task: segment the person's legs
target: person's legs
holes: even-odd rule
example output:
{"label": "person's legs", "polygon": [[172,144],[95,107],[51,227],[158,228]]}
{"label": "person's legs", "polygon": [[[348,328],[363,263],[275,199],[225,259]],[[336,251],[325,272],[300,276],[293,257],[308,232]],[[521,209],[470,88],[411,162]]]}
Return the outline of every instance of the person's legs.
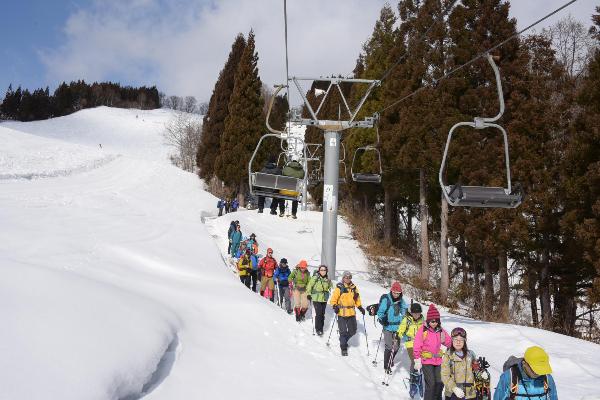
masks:
{"label": "person's legs", "polygon": [[326,302],[313,302],[314,309],[315,313],[315,329],[317,333],[322,333],[323,331],[326,306]]}
{"label": "person's legs", "polygon": [[292,216],[296,217],[298,206],[298,202],[299,201],[295,200],[293,201],[292,202]]}
{"label": "person's legs", "polygon": [[262,213],[264,208],[265,201],[265,197],[263,196],[258,196],[258,209],[260,213]]}
{"label": "person's legs", "polygon": [[348,332],[348,317],[338,317],[338,322],[339,336],[340,346],[341,350],[347,350],[349,337]]}
{"label": "person's legs", "polygon": [[274,214],[273,215],[277,214],[277,207],[279,203],[279,199],[277,198],[272,198],[272,200],[270,208],[270,214]]}
{"label": "person's legs", "polygon": [[283,199],[279,199],[279,210],[280,214],[284,214],[285,208],[285,202],[287,202]]}
{"label": "person's legs", "polygon": [[436,399],[435,394],[436,390],[435,383],[436,385],[435,367],[432,365],[425,364],[427,365],[422,365],[422,369],[425,387],[424,390],[424,395],[423,400],[432,400]]}
{"label": "person's legs", "polygon": [[393,342],[394,332],[389,331],[384,329],[383,333],[385,350],[384,351],[384,370],[391,368],[393,361],[393,353],[392,348]]}
{"label": "person's legs", "polygon": [[435,366],[434,369],[435,386],[434,387],[434,399],[437,400],[441,400],[442,398],[443,388],[444,386],[441,377],[441,366]]}
{"label": "person's legs", "polygon": [[223,215],[223,209],[221,206],[219,209],[219,213],[218,215],[219,217]]}
{"label": "person's legs", "polygon": [[411,347],[406,349],[410,360],[410,368],[409,372],[415,372],[414,365],[414,358],[413,347]]}
{"label": "person's legs", "polygon": [[292,312],[291,297],[291,295],[289,287],[285,287],[284,289],[284,293],[285,307],[287,312],[290,313]]}
{"label": "person's legs", "polygon": [[257,270],[252,270],[250,274],[252,286],[252,291],[256,292],[257,286]]}

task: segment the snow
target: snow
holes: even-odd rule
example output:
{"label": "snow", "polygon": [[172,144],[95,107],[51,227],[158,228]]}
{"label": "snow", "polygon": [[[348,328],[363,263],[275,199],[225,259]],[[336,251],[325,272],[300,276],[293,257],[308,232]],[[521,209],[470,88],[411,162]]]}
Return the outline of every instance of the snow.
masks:
{"label": "snow", "polygon": [[[217,198],[203,191],[201,180],[170,165],[161,133],[173,113],[165,110],[141,111],[99,107],[57,119],[27,123],[5,122],[0,124],[0,329],[0,399],[152,399],[233,398],[257,399],[267,397],[296,399],[318,397],[405,399],[408,395],[401,378],[406,376],[407,359],[405,353],[389,388],[381,387],[382,367],[371,366],[380,332],[370,319],[359,318],[359,333],[352,338],[349,358],[340,358],[335,327],[329,348],[326,339],[313,336],[310,320],[299,324],[275,305],[246,290],[232,270],[226,254],[226,232],[231,219],[240,220],[244,234],[256,233],[262,251],[273,246],[277,258],[286,257],[293,265],[303,258],[312,266],[319,265],[321,215],[317,212],[299,212],[297,220],[246,211],[215,218]],[[442,311],[442,321],[447,330],[459,325],[468,329],[470,347],[490,360],[494,385],[503,362],[511,354],[520,355],[528,345],[537,344],[549,351],[560,396],[576,399],[598,399],[597,386],[600,381],[599,345],[533,328],[471,320]],[[352,270],[365,305],[376,302],[385,289],[369,280],[367,261],[350,234],[349,227],[340,219],[338,234],[338,271]],[[328,309],[325,327],[329,335],[333,314]],[[365,326],[368,334],[369,357],[364,332]]]}

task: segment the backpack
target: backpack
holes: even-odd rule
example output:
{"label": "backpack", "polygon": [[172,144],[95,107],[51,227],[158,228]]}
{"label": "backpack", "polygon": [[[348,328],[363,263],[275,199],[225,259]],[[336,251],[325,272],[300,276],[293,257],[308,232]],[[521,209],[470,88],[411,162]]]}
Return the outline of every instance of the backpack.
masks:
{"label": "backpack", "polygon": [[[342,282],[339,283],[335,286],[340,289],[340,296],[345,293],[349,292],[350,290],[347,288],[345,286]],[[353,300],[356,302],[359,297],[359,293],[355,290],[357,288],[354,286],[355,287],[350,289],[354,292],[353,296]]]}
{"label": "backpack", "polygon": [[[513,400],[517,397],[524,397],[528,398],[541,397],[541,394],[536,394],[530,395],[524,387],[526,393],[522,394],[518,392],[519,387],[519,383],[522,378],[521,372],[518,365],[523,359],[514,356],[510,356],[504,364],[503,367],[503,371],[510,369],[511,373],[511,377],[509,391],[509,399]],[[543,396],[548,398],[548,394],[550,390],[549,387],[547,375],[544,375],[544,392]]]}

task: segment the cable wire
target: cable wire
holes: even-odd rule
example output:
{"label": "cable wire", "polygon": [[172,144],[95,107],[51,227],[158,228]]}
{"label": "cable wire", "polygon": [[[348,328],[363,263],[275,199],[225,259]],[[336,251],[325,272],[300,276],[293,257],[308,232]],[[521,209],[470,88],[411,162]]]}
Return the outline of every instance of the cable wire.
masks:
{"label": "cable wire", "polygon": [[[434,79],[434,84],[436,84],[463,68],[467,67],[487,54],[499,48],[520,35],[561,11],[579,0],[571,0],[555,10],[526,27],[512,35],[506,39],[490,48],[480,53],[467,62],[451,70],[438,79]],[[423,86],[409,94],[395,101],[389,105],[381,109],[378,113],[380,114],[394,106],[411,97],[423,90],[432,87],[431,85],[427,86]]]}

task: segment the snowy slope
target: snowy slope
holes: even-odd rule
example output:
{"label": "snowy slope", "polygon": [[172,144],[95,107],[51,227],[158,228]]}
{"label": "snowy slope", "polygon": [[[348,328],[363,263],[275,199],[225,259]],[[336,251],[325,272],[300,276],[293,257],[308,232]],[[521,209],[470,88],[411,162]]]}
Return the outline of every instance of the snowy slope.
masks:
{"label": "snowy slope", "polygon": [[[362,318],[348,358],[340,358],[334,328],[331,348],[325,345],[327,338],[313,337],[310,320],[299,325],[275,305],[249,292],[227,265],[225,234],[232,215],[214,218],[217,198],[203,191],[200,180],[168,164],[160,131],[172,115],[166,111],[119,110],[102,107],[45,122],[0,124],[0,207],[0,352],[0,399],[124,399],[275,398],[298,399],[325,397],[400,399],[408,397],[401,379],[407,373],[402,365],[389,388],[380,386],[381,369],[371,365],[380,331],[367,319],[370,357],[367,353]],[[492,361],[494,383],[505,358],[536,342],[549,350],[561,398],[597,398],[600,346],[532,328],[479,322],[443,313],[445,328],[461,325],[469,331],[471,348]],[[272,245],[277,257],[286,256],[293,264],[303,257],[316,266],[320,252],[320,213],[300,213],[297,221],[244,210],[233,215],[246,234],[256,232],[263,250]],[[366,258],[351,239],[347,225],[339,224],[338,268],[353,270],[366,305],[376,301],[385,289],[368,281]],[[326,329],[333,317],[328,310]]]}

